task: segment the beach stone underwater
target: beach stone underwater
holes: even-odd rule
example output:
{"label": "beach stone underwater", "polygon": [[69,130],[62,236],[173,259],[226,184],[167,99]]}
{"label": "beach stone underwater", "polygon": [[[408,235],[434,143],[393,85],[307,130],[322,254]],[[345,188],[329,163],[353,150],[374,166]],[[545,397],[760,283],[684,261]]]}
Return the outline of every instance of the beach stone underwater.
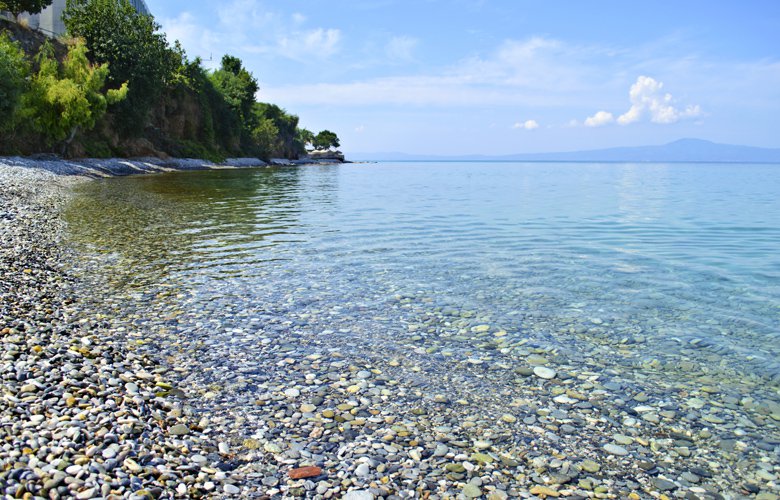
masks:
{"label": "beach stone underwater", "polygon": [[[293,289],[253,310],[195,309],[197,298],[186,290],[149,287],[143,293],[115,293],[106,284],[104,260],[63,262],[67,251],[57,239],[64,228],[57,216],[70,185],[81,181],[37,172],[1,169],[3,246],[2,357],[3,398],[0,402],[0,483],[8,496],[148,497],[395,498],[777,498],[780,409],[775,386],[747,378],[722,381],[699,367],[649,362],[632,373],[620,372],[605,350],[600,356],[575,354],[518,338],[509,326],[478,311],[442,304],[426,293],[397,289],[388,308],[405,322],[382,352],[354,331],[358,305],[328,319],[332,330],[321,330],[308,309],[296,310]],[[605,323],[582,319],[570,326],[584,335],[597,335]],[[689,384],[674,376],[679,368],[699,374]],[[94,294],[85,298],[85,282]]]}

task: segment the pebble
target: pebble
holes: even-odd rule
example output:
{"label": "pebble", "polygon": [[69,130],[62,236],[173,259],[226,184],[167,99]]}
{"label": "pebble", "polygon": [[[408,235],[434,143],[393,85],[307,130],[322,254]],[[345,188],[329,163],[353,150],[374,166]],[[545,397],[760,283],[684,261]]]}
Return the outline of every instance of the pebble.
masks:
{"label": "pebble", "polygon": [[370,469],[368,465],[364,463],[361,463],[355,470],[355,475],[359,477],[365,477],[369,475],[370,473]]}
{"label": "pebble", "polygon": [[604,450],[613,455],[622,456],[628,455],[629,452],[624,447],[610,443],[603,446]]}
{"label": "pebble", "polygon": [[225,494],[232,495],[237,495],[242,491],[237,486],[230,484],[225,484],[223,487],[223,491]]}
{"label": "pebble", "polygon": [[169,430],[170,435],[179,436],[188,434],[190,430],[188,426],[184,424],[179,424],[172,426]]}
{"label": "pebble", "polygon": [[482,491],[479,486],[472,483],[467,483],[462,489],[463,495],[468,498],[477,498],[482,495]]}
{"label": "pebble", "polygon": [[343,497],[344,500],[374,500],[375,495],[369,491],[365,490],[353,490],[346,493]]}
{"label": "pebble", "polygon": [[550,368],[543,366],[537,366],[533,368],[533,373],[538,377],[544,379],[552,379],[556,377],[557,373],[556,371]]}

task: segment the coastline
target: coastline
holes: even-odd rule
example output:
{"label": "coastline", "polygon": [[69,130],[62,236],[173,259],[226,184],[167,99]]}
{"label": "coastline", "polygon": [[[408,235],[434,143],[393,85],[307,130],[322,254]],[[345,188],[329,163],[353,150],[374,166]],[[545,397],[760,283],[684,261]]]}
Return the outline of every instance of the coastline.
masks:
{"label": "coastline", "polygon": [[33,157],[0,157],[0,166],[31,168],[66,176],[78,176],[92,178],[100,178],[181,171],[212,170],[231,168],[254,168],[274,166],[301,166],[346,163],[337,160],[308,158],[299,160],[273,159],[269,162],[254,158],[228,158],[224,162],[216,163],[203,159],[181,158],[162,159],[153,157],[125,159],[121,158],[99,159],[92,158],[73,160],[69,160],[57,158],[48,158],[44,156],[39,158]]}

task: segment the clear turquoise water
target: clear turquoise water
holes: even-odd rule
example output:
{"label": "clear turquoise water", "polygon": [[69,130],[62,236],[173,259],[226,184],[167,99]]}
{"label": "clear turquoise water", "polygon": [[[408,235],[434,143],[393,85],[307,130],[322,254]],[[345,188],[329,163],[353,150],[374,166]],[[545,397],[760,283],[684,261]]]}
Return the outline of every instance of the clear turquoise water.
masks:
{"label": "clear turquoise water", "polygon": [[[486,363],[543,350],[560,357],[561,363],[633,377],[678,380],[740,379],[776,386],[780,375],[780,165],[660,164],[383,163],[375,164],[180,173],[95,181],[84,186],[68,214],[74,244],[96,254],[110,278],[110,293],[124,293],[134,298],[136,311],[178,308],[206,315],[178,325],[184,333],[250,346],[268,322],[280,336],[292,330],[314,335],[335,349],[347,345],[392,355],[419,348],[438,358],[480,359]],[[469,325],[485,324],[507,331],[507,341],[496,343],[470,333]],[[175,290],[161,300],[159,290]]]}

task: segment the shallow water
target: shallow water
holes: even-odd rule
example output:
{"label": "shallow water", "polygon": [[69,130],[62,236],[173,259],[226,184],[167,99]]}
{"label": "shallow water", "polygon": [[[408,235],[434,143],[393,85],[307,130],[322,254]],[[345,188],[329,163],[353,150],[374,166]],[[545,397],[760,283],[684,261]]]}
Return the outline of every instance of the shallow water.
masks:
{"label": "shallow water", "polygon": [[[81,312],[128,345],[152,354],[177,390],[159,395],[195,414],[209,416],[209,433],[236,449],[241,465],[233,474],[257,494],[301,496],[300,484],[286,479],[288,465],[318,463],[329,476],[316,484],[338,498],[348,488],[374,488],[374,479],[411,499],[429,490],[453,498],[473,475],[487,491],[495,487],[516,495],[535,484],[571,481],[582,497],[598,483],[616,499],[636,490],[650,498],[671,487],[658,477],[670,479],[687,494],[739,499],[757,488],[775,492],[780,446],[780,212],[780,165],[683,165],[456,163],[379,164],[198,172],[100,180],[83,184],[67,212]],[[446,468],[465,459],[482,465],[465,475]],[[601,464],[601,474],[587,476],[583,469],[586,457]],[[629,443],[626,457],[614,456],[608,445]],[[357,465],[368,459],[377,474],[358,475]]]}
{"label": "shallow water", "polygon": [[[327,335],[388,349],[415,343],[452,355],[475,356],[483,339],[465,339],[446,319],[454,317],[508,331],[506,342],[484,348],[521,350],[528,345],[565,353],[568,359],[583,362],[599,357],[604,365],[672,367],[685,360],[777,382],[780,377],[780,193],[780,165],[648,164],[387,163],[379,164],[180,173],[104,180],[86,184],[68,214],[73,240],[109,257],[112,284],[139,297],[162,285],[188,294],[187,307],[218,311],[222,307],[289,318],[314,335]],[[243,328],[239,321],[227,315],[226,328]]]}

